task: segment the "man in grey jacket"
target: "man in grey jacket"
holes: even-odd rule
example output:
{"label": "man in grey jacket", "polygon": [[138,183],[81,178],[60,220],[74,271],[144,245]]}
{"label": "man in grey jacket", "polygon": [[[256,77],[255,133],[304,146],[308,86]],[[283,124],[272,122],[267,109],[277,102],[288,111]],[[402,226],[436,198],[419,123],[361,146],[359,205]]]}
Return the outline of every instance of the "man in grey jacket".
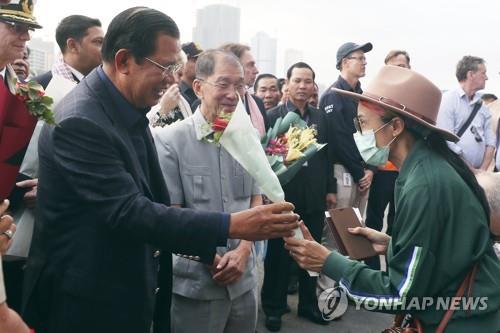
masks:
{"label": "man in grey jacket", "polygon": [[[172,206],[230,213],[238,212],[262,204],[262,196],[253,179],[224,148],[217,144],[212,139],[214,132],[210,124],[219,116],[220,112],[233,112],[236,108],[239,98],[238,91],[244,89],[243,70],[237,58],[231,54],[223,51],[209,51],[200,55],[197,61],[194,90],[202,102],[193,116],[179,123],[153,131],[161,168],[167,184]],[[255,266],[255,252],[252,242],[229,238],[225,247],[218,247],[213,266],[178,256],[174,257],[173,270],[172,324],[174,332],[209,332],[213,333],[232,332],[255,333],[257,314],[257,278]]]}

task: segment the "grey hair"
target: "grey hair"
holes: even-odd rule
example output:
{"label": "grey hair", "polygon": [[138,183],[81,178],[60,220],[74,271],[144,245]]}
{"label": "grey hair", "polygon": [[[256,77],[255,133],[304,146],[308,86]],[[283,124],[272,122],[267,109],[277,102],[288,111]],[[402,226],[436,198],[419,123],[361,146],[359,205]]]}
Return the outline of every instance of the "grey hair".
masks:
{"label": "grey hair", "polygon": [[467,78],[467,73],[470,71],[475,72],[478,70],[478,66],[485,63],[484,59],[480,58],[481,57],[469,56],[464,56],[458,63],[456,69],[456,76],[458,81],[461,82],[465,81]]}
{"label": "grey hair", "polygon": [[243,74],[243,69],[241,64],[238,58],[233,54],[229,52],[221,50],[208,50],[201,53],[198,57],[196,63],[195,72],[197,78],[205,79],[210,76],[214,73],[215,67],[217,62],[223,62],[228,65],[236,67],[240,69]]}

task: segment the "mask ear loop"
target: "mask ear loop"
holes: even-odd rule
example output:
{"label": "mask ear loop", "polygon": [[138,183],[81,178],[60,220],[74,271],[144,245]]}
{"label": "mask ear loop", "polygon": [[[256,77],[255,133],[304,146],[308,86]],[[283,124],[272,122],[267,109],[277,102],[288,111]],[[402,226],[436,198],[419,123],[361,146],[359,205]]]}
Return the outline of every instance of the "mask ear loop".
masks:
{"label": "mask ear loop", "polygon": [[[375,131],[373,132],[374,134],[388,125],[392,123],[392,121],[394,118],[393,119],[385,124],[383,125]],[[387,147],[391,145],[399,136],[399,135],[395,136],[386,146]]]}

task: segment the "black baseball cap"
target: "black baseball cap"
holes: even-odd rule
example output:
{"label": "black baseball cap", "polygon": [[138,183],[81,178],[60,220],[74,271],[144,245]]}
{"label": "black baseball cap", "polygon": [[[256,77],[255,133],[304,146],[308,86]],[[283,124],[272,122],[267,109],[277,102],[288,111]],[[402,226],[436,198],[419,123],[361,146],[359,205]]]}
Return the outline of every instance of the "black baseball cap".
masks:
{"label": "black baseball cap", "polygon": [[203,51],[197,44],[193,42],[188,42],[190,43],[186,43],[182,44],[182,49],[188,58],[195,58],[199,56]]}
{"label": "black baseball cap", "polygon": [[336,55],[337,59],[336,68],[340,70],[340,64],[344,58],[345,58],[350,54],[356,51],[361,50],[366,53],[367,52],[371,51],[373,47],[372,43],[369,42],[364,44],[358,44],[351,42],[347,42],[340,46],[338,50]]}

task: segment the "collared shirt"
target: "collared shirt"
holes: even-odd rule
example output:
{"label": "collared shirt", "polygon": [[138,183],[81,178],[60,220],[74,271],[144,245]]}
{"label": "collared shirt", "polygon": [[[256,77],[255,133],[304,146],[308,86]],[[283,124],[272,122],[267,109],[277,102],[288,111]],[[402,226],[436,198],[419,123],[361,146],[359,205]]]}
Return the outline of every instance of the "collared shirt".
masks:
{"label": "collared shirt", "polygon": [[289,112],[293,112],[299,115],[308,125],[312,125],[310,122],[311,108],[313,107],[306,103],[305,111],[303,115],[300,111],[291,101],[287,100],[287,101],[275,107],[268,110],[267,116],[270,123],[274,125],[276,121],[279,117],[283,117]]}
{"label": "collared shirt", "polygon": [[[483,104],[467,129],[466,129],[459,142],[455,143],[448,142],[449,147],[456,153],[461,156],[475,168],[479,168],[482,164],[487,146],[495,147],[496,141],[491,125],[491,115],[487,107]],[[469,117],[473,109],[476,102],[480,101],[480,95],[476,93],[471,101],[461,87],[445,92],[443,95],[437,120],[437,126],[447,130],[456,134]]]}
{"label": "collared shirt", "polygon": [[355,132],[354,119],[357,115],[357,101],[347,96],[341,95],[330,88],[336,88],[361,94],[362,90],[359,81],[354,88],[340,75],[337,81],[322,95],[319,104],[319,109],[325,112],[327,116],[328,134],[328,144],[332,150],[334,162],[343,165],[351,175],[356,183],[364,176],[364,172],[366,165],[363,160],[355,143],[353,136]]}
{"label": "collared shirt", "polygon": [[66,64],[72,73],[78,80],[78,81],[82,81],[85,76],[77,70],[71,66],[67,64]]}
{"label": "collared shirt", "polygon": [[[254,180],[232,156],[222,147],[214,143],[208,143],[205,139],[214,132],[205,119],[202,112],[198,109],[192,116],[182,121],[163,128],[157,127],[152,130],[162,171],[168,187],[171,203],[198,210],[232,213],[241,211],[250,208],[252,196],[257,195],[261,193]],[[257,282],[254,266],[255,260],[253,251],[247,262],[247,267],[243,276],[237,281],[226,288],[222,288],[216,285],[206,267],[201,263],[194,262],[181,258],[174,260],[174,275],[173,292],[188,297],[198,299],[214,299],[225,298],[228,293],[231,300],[254,287]],[[233,250],[238,246],[240,241],[235,239],[228,239],[226,247],[217,247],[217,253],[221,256],[229,250]]]}

